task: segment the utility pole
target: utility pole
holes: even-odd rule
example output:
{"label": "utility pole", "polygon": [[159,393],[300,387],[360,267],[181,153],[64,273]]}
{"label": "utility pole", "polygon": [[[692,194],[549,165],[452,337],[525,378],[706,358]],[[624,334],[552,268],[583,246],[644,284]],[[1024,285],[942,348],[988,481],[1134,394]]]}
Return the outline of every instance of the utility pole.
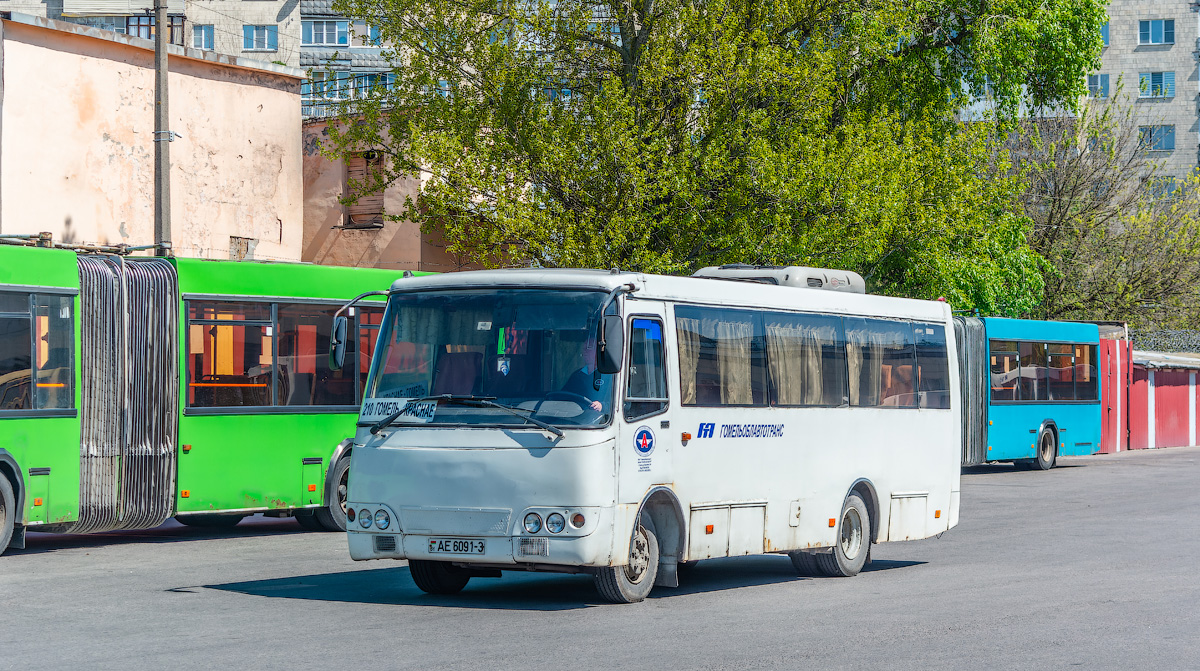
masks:
{"label": "utility pole", "polygon": [[167,12],[167,0],[154,0],[155,32],[155,125],[154,136],[155,154],[154,195],[156,256],[170,256],[171,246],[170,172],[169,144],[175,137],[169,129],[168,100],[168,66],[167,62],[170,27]]}

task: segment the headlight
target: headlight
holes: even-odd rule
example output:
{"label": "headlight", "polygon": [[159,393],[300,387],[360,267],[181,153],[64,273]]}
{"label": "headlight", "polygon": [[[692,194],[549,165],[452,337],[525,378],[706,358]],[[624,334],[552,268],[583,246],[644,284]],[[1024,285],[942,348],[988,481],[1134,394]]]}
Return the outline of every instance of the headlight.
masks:
{"label": "headlight", "polygon": [[375,513],[374,521],[377,528],[381,530],[387,529],[390,523],[390,517],[385,510],[380,510]]}
{"label": "headlight", "polygon": [[566,522],[564,516],[556,512],[557,513],[551,513],[546,519],[546,529],[552,533],[559,533],[564,530]]}
{"label": "headlight", "polygon": [[524,519],[524,527],[527,532],[531,534],[537,534],[541,529],[542,525],[542,521],[539,515],[531,512],[526,515]]}
{"label": "headlight", "polygon": [[360,510],[358,517],[360,526],[365,529],[369,528],[372,523],[372,516],[369,510],[365,509]]}

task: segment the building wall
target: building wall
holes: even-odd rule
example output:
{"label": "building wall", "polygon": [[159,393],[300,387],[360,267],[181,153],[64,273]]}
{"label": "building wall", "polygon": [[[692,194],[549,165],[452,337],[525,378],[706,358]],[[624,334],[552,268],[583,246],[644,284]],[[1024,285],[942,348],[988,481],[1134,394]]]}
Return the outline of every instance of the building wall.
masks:
{"label": "building wall", "polygon": [[[139,245],[153,243],[154,97],[153,53],[147,41],[66,23],[16,16],[3,22],[2,59],[3,88],[0,107],[0,233],[52,232],[57,241]],[[174,249],[178,255],[214,258],[249,257],[267,259],[300,260],[303,222],[299,94],[301,71],[173,47],[170,59],[170,126],[183,136],[171,143],[171,199]]]}
{"label": "building wall", "polygon": [[[1118,79],[1123,77],[1122,95],[1134,105],[1139,125],[1173,125],[1175,129],[1175,147],[1174,151],[1152,152],[1152,158],[1161,164],[1160,175],[1183,178],[1196,168],[1200,149],[1197,107],[1200,102],[1200,84],[1197,77],[1198,16],[1187,0],[1165,0],[1151,3],[1144,0],[1113,0],[1108,8],[1109,22],[1109,44],[1102,52],[1102,66],[1098,73],[1109,75],[1111,95],[1115,96]],[[1144,72],[1175,72],[1175,96],[1167,98],[1139,98],[1139,74]],[[1173,44],[1153,45],[1139,45],[1139,20],[1170,19],[1174,21],[1175,36]]]}
{"label": "building wall", "polygon": [[[446,251],[444,242],[435,234],[423,234],[418,223],[409,220],[393,221],[385,217],[373,228],[354,228],[348,217],[347,207],[338,201],[348,194],[348,170],[345,160],[333,160],[321,153],[321,139],[326,136],[327,121],[311,120],[304,123],[304,240],[302,260],[325,265],[338,265],[405,270],[441,272],[469,269]],[[404,179],[390,185],[384,192],[383,212],[393,215],[404,211],[406,198],[417,198],[421,185],[417,179]]]}

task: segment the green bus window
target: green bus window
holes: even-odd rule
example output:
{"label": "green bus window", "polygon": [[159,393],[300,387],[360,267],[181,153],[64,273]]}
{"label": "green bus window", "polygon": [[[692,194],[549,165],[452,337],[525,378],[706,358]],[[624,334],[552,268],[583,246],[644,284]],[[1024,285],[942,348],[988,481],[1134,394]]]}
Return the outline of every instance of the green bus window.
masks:
{"label": "green bus window", "polygon": [[28,295],[0,294],[0,410],[29,410],[33,408],[33,397],[31,393],[31,345],[32,337]]}
{"label": "green bus window", "polygon": [[1019,400],[1019,374],[1017,344],[1013,341],[992,340],[989,344],[990,353],[990,375],[991,401],[1014,401]]}
{"label": "green bus window", "polygon": [[73,407],[74,391],[72,298],[64,296],[36,295],[33,325],[35,330],[36,402],[38,409],[68,409]]}
{"label": "green bus window", "polygon": [[192,323],[188,330],[188,405],[194,407],[268,406],[272,404],[272,391],[273,339],[270,325]]}
{"label": "green bus window", "polygon": [[1044,401],[1049,400],[1047,384],[1047,360],[1046,347],[1045,343],[1021,342],[1017,345],[1020,359],[1020,399],[1024,401]]}
{"label": "green bus window", "polygon": [[241,321],[255,321],[272,322],[271,305],[267,303],[204,302],[202,303],[190,302],[188,308],[188,320]]}
{"label": "green bus window", "polygon": [[357,400],[361,401],[362,391],[366,389],[368,375],[383,319],[384,308],[370,308],[361,306],[357,309],[359,367],[358,372],[359,378],[358,387],[360,391]]}
{"label": "green bus window", "polygon": [[1073,360],[1075,347],[1069,344],[1048,344],[1048,365],[1047,372],[1048,376],[1049,400],[1056,401],[1068,401],[1075,400],[1075,370]]}
{"label": "green bus window", "polygon": [[[279,375],[278,399],[280,405],[296,406],[315,405],[354,405],[356,380],[353,371],[345,368],[338,371],[330,370],[328,363],[330,332],[336,307],[298,304],[294,305],[279,304],[278,309],[278,347],[277,368]],[[353,361],[353,351],[347,354]],[[355,344],[351,338],[350,349]]]}
{"label": "green bus window", "polygon": [[947,344],[944,327],[940,325],[916,323],[912,326],[916,337],[916,358],[918,373],[919,404],[921,408],[946,409],[950,408],[950,397]]}

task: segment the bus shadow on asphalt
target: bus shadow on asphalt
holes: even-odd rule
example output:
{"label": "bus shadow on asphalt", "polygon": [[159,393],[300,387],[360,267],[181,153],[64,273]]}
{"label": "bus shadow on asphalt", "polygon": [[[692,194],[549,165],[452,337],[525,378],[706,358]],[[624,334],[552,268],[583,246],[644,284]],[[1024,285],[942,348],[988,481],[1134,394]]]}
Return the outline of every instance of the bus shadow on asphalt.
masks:
{"label": "bus shadow on asphalt", "polygon": [[1079,468],[1088,466],[1085,464],[1066,464],[1058,463],[1048,472],[1044,472],[1021,469],[1009,463],[991,463],[978,465],[962,467],[961,472],[964,475],[996,475],[1019,474],[1039,474],[1048,476],[1052,476],[1053,472],[1058,470]]}
{"label": "bus shadow on asphalt", "polygon": [[188,527],[180,524],[172,519],[156,528],[143,530],[128,530],[86,534],[64,534],[29,532],[26,537],[26,547],[22,549],[10,549],[5,553],[14,555],[52,553],[60,551],[142,543],[169,543],[225,539],[266,537],[304,533],[298,523],[288,518],[248,518],[233,528],[210,528]]}
{"label": "bus shadow on asphalt", "polygon": [[[609,604],[598,596],[590,576],[546,573],[505,572],[502,578],[474,578],[461,593],[451,596],[426,595],[413,584],[408,567],[400,567],[340,572],[275,579],[207,585],[203,588],[263,597],[385,605],[483,609],[556,611],[577,609]],[[827,579],[797,576],[788,559],[782,556],[754,556],[708,560],[685,571],[680,577],[680,588],[655,588],[649,599],[659,599],[799,581]],[[875,560],[862,571],[866,573],[917,566],[926,562],[897,560]]]}

